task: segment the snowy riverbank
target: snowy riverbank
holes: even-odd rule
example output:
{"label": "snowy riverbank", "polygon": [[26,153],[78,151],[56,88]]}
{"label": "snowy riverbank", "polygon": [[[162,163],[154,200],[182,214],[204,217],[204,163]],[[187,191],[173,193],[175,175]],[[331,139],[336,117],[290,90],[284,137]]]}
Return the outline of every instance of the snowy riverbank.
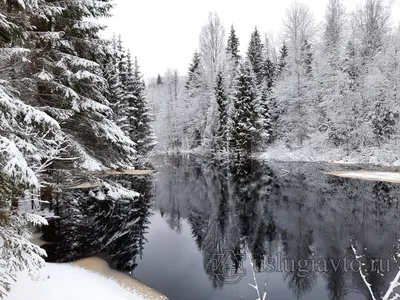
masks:
{"label": "snowy riverbank", "polygon": [[11,291],[5,300],[72,300],[85,300],[89,299],[104,300],[149,300],[168,299],[157,293],[149,294],[142,293],[140,289],[134,289],[119,283],[111,277],[98,274],[77,266],[64,264],[47,264],[40,272],[40,278],[33,281],[27,272],[22,272],[18,274],[17,281],[12,284]]}
{"label": "snowy riverbank", "polygon": [[334,148],[332,149],[325,148],[317,149],[312,144],[298,149],[289,149],[286,147],[280,145],[271,147],[266,151],[255,156],[265,161],[282,161],[305,162],[324,162],[344,164],[369,164],[385,166],[400,166],[400,154],[392,149],[384,147],[378,148],[369,148],[359,152],[348,152],[341,149]]}

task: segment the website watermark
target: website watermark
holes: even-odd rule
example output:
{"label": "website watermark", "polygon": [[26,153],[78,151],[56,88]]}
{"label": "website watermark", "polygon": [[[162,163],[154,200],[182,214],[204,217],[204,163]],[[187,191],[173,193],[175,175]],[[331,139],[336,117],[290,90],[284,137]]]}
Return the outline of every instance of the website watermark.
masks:
{"label": "website watermark", "polygon": [[[260,259],[252,259],[251,264],[254,273],[274,273],[278,272],[295,274],[297,277],[302,278],[306,277],[313,273],[348,272],[366,273],[373,272],[383,274],[391,271],[393,260],[388,258],[382,259],[378,258],[367,261],[359,258],[346,256],[339,258],[302,258],[300,259],[288,258],[283,254],[279,252],[272,256],[264,256]],[[236,253],[230,249],[222,253],[214,255],[214,265],[213,274],[220,282],[233,284],[239,282],[247,273],[247,269],[243,266],[246,259],[246,255]]]}

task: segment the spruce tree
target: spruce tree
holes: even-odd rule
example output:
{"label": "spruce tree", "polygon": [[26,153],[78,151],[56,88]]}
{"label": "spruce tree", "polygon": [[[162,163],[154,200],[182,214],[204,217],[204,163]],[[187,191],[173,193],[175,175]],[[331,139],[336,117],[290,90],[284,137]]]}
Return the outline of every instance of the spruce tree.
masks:
{"label": "spruce tree", "polygon": [[256,129],[256,122],[257,116],[255,112],[256,110],[256,97],[255,86],[251,72],[251,67],[248,63],[244,63],[241,67],[236,82],[236,88],[234,102],[234,112],[232,118],[232,136],[231,143],[232,147],[236,153],[251,153],[254,145],[254,140]]}
{"label": "spruce tree", "polygon": [[240,43],[233,26],[232,24],[230,34],[228,38],[226,51],[228,55],[228,58],[232,60],[233,61],[235,66],[237,66],[238,65],[240,60],[239,49]]}
{"label": "spruce tree", "polygon": [[194,92],[201,87],[201,71],[200,64],[201,62],[199,53],[196,50],[193,55],[192,61],[189,67],[188,78],[188,79],[185,86],[186,91],[188,92],[190,96],[192,96],[196,93]]}
{"label": "spruce tree", "polygon": [[270,89],[273,87],[275,79],[276,74],[275,66],[269,58],[266,58],[263,65],[263,73],[264,81],[267,86],[268,89]]}
{"label": "spruce tree", "polygon": [[157,85],[162,85],[163,83],[162,79],[160,75],[161,74],[158,74],[156,82]]}
{"label": "spruce tree", "polygon": [[219,119],[217,133],[217,149],[223,151],[229,151],[229,120],[228,111],[229,105],[228,98],[225,90],[224,83],[224,78],[222,72],[219,72],[216,79],[215,92],[216,101],[218,106]]}
{"label": "spruce tree", "polygon": [[264,72],[263,71],[264,67],[262,66],[264,65],[263,58],[263,45],[261,42],[261,38],[258,30],[257,27],[256,27],[253,33],[252,33],[248,48],[247,55],[247,57],[252,67],[253,71],[255,75],[257,84],[261,84],[261,83],[263,79]]}
{"label": "spruce tree", "polygon": [[261,88],[260,95],[258,98],[258,102],[255,108],[256,114],[257,112],[256,129],[257,129],[256,136],[258,146],[264,145],[269,142],[272,135],[272,122],[270,108],[270,98],[272,92],[270,88],[266,84]]}
{"label": "spruce tree", "polygon": [[145,97],[145,84],[143,80],[138,61],[136,56],[132,66],[131,63],[131,56],[128,52],[128,92],[130,96],[129,99],[128,110],[130,123],[129,124],[129,133],[132,140],[136,143],[136,147],[139,157],[143,157],[150,152],[156,144],[156,140],[154,132],[151,126],[152,116]]}
{"label": "spruce tree", "polygon": [[284,42],[280,50],[280,53],[278,61],[277,72],[277,76],[281,76],[286,69],[287,65],[288,52],[288,48],[285,42]]}
{"label": "spruce tree", "polygon": [[124,48],[121,36],[119,36],[117,42],[116,48],[118,52],[118,64],[120,79],[120,81],[123,87],[127,87],[128,77],[128,68],[127,53]]}
{"label": "spruce tree", "polygon": [[104,66],[111,51],[108,47],[108,42],[101,39],[99,33],[105,26],[87,20],[95,19],[109,16],[109,11],[112,7],[112,0],[105,0],[100,3],[87,1],[68,1],[59,3],[60,9],[54,9],[54,1],[40,1],[38,7],[30,18],[32,23],[31,30],[25,45],[31,49],[23,68],[16,75],[15,86],[21,93],[23,100],[32,103],[54,118],[60,123],[62,131],[68,136],[71,155],[80,157],[79,163],[99,169],[105,166],[128,166],[136,156],[133,143],[114,122],[112,105],[108,99],[109,87],[108,81],[104,76]]}
{"label": "spruce tree", "polygon": [[106,59],[104,67],[104,76],[107,80],[108,86],[108,90],[106,96],[110,103],[110,107],[113,109],[114,115],[114,120],[119,127],[123,130],[126,128],[127,122],[126,123],[127,118],[124,111],[125,97],[124,88],[121,82],[120,69],[120,58],[119,54],[117,50],[117,42],[114,36],[111,42],[109,52]]}

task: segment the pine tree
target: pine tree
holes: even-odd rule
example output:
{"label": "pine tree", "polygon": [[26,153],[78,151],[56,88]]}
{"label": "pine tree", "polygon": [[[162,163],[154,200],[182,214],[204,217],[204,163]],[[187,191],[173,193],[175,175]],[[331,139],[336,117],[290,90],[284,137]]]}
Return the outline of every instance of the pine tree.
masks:
{"label": "pine tree", "polygon": [[251,153],[254,145],[254,139],[256,128],[256,119],[257,117],[255,112],[256,104],[256,98],[255,87],[251,73],[251,67],[246,62],[240,67],[240,72],[236,81],[236,90],[234,102],[234,112],[232,118],[232,139],[231,141],[232,147],[236,153]]}
{"label": "pine tree", "polygon": [[202,84],[201,83],[201,71],[200,64],[201,62],[199,53],[196,50],[193,55],[192,61],[189,67],[188,79],[185,86],[186,91],[188,92],[190,96],[194,96],[196,90],[200,88]]}
{"label": "pine tree", "polygon": [[277,69],[277,75],[280,76],[281,76],[286,69],[287,65],[288,52],[288,48],[285,42],[284,42],[280,50],[280,52]]}
{"label": "pine tree", "polygon": [[237,66],[238,65],[240,60],[239,49],[240,43],[238,37],[236,36],[236,32],[232,24],[230,34],[228,38],[226,51],[228,55],[228,58],[232,60],[233,61],[235,66]]}
{"label": "pine tree", "polygon": [[219,119],[217,133],[217,149],[224,151],[229,151],[229,127],[228,104],[228,98],[225,90],[224,83],[224,78],[222,72],[219,72],[216,79],[215,92],[216,101],[218,106]]}
{"label": "pine tree", "polygon": [[247,57],[252,67],[253,71],[255,75],[257,84],[261,84],[264,75],[263,68],[264,63],[263,62],[263,45],[261,42],[261,38],[258,30],[257,27],[256,27],[253,33],[252,33],[248,48],[247,55]]}

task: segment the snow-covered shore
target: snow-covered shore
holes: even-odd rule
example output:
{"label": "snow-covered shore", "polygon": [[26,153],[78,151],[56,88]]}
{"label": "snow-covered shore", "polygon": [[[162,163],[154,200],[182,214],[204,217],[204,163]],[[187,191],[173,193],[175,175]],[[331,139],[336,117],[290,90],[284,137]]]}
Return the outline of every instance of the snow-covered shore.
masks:
{"label": "snow-covered shore", "polygon": [[400,183],[400,173],[398,172],[380,172],[363,170],[360,170],[356,171],[350,171],[330,172],[326,174],[337,176],[340,177],[358,179],[374,181],[382,181],[396,183]]}
{"label": "snow-covered shore", "polygon": [[281,145],[271,147],[266,151],[255,155],[255,158],[257,158],[268,161],[307,162],[325,162],[343,164],[369,164],[385,166],[400,166],[400,155],[392,149],[386,149],[385,147],[379,148],[372,148],[366,149],[360,153],[360,152],[348,152],[341,149],[333,148],[316,149],[311,145],[296,149],[289,149]]}
{"label": "snow-covered shore", "polygon": [[156,293],[152,295],[142,293],[138,290],[130,288],[102,275],[98,274],[77,266],[65,264],[51,264],[47,263],[44,268],[40,271],[40,278],[33,281],[27,272],[22,272],[18,274],[17,279],[11,286],[11,291],[5,298],[5,300],[70,300],[85,300],[89,299],[104,300],[145,300],[168,299],[160,294]]}

